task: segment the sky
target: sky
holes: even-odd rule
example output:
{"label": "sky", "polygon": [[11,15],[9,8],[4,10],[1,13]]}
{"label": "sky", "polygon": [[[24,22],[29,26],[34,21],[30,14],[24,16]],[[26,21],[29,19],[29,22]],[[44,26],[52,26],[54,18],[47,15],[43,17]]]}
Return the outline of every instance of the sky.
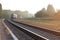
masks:
{"label": "sky", "polygon": [[26,11],[24,10],[28,11],[33,14],[42,9],[42,8],[46,8],[47,9],[48,4],[54,5],[52,6],[56,9],[60,9],[60,1],[58,0],[0,0],[1,5],[2,3],[2,7],[3,9],[12,10],[17,10]]}

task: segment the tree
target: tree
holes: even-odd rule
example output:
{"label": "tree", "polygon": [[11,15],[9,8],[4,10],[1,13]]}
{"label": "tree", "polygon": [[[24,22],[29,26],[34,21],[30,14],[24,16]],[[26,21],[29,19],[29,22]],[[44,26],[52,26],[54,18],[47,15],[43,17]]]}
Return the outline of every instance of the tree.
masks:
{"label": "tree", "polygon": [[49,4],[47,8],[47,13],[49,16],[53,16],[55,14],[55,10],[53,6],[50,4]]}
{"label": "tree", "polygon": [[60,19],[60,10],[58,10],[56,14],[55,12],[55,15],[52,17],[55,19]]}
{"label": "tree", "polygon": [[2,16],[2,5],[0,3],[0,19]]}
{"label": "tree", "polygon": [[12,12],[11,10],[2,10],[3,18],[9,18],[9,17]]}
{"label": "tree", "polygon": [[35,17],[40,17],[38,18],[43,17],[47,17],[48,15],[47,16],[47,12],[44,7],[42,10],[38,11],[35,15]]}

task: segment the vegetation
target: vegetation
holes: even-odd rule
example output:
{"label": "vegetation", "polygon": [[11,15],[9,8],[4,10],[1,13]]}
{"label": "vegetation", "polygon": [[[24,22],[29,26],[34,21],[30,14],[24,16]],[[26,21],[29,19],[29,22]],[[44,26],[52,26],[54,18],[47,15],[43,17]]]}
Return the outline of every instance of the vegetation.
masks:
{"label": "vegetation", "polygon": [[12,11],[8,10],[2,10],[3,18],[9,18],[9,14],[10,15]]}
{"label": "vegetation", "polygon": [[58,10],[52,18],[56,20],[56,19],[59,20],[60,20],[60,10]]}
{"label": "vegetation", "polygon": [[35,17],[39,17],[37,18],[41,17],[39,18],[44,18],[48,16],[47,12],[46,11],[44,7],[42,10],[37,12],[35,15]]}
{"label": "vegetation", "polygon": [[3,18],[9,18],[12,13],[14,13],[18,15],[18,18],[30,18],[34,16],[27,11],[23,11],[15,10],[17,11],[6,10],[2,10]]}
{"label": "vegetation", "polygon": [[0,18],[2,18],[2,5],[0,3]]}
{"label": "vegetation", "polygon": [[46,11],[45,9],[46,8],[44,8],[36,13],[35,16],[36,17],[41,18],[45,18],[49,17],[54,16],[55,12],[54,7],[53,6],[49,4]]}

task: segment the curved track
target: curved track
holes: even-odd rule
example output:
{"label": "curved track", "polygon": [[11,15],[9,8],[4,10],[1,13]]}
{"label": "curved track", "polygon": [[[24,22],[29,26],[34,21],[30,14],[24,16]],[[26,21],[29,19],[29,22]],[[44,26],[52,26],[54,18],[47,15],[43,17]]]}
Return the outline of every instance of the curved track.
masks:
{"label": "curved track", "polygon": [[[60,40],[60,36],[57,36],[44,31],[45,30],[40,30],[26,25],[12,21],[13,20],[5,20],[4,22],[8,24],[9,23],[10,23],[9,26],[10,24],[14,26],[15,27],[11,27],[16,31],[14,32],[16,36],[18,35],[16,32],[17,32],[19,33],[18,31],[20,30],[26,34],[30,36],[28,36],[27,37],[31,38],[29,39],[32,40]],[[13,30],[11,28],[9,29]],[[15,30],[15,29],[16,29],[17,30]],[[19,40],[19,37],[18,38]],[[16,34],[17,34],[17,35],[16,35]],[[26,37],[26,36],[25,36],[25,37]]]}

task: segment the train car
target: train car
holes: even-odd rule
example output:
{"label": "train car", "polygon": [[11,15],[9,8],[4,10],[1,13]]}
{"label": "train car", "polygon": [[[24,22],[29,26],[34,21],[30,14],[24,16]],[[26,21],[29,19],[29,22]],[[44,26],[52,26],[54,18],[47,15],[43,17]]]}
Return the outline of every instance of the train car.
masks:
{"label": "train car", "polygon": [[17,14],[12,13],[10,16],[10,19],[16,19],[17,18]]}

